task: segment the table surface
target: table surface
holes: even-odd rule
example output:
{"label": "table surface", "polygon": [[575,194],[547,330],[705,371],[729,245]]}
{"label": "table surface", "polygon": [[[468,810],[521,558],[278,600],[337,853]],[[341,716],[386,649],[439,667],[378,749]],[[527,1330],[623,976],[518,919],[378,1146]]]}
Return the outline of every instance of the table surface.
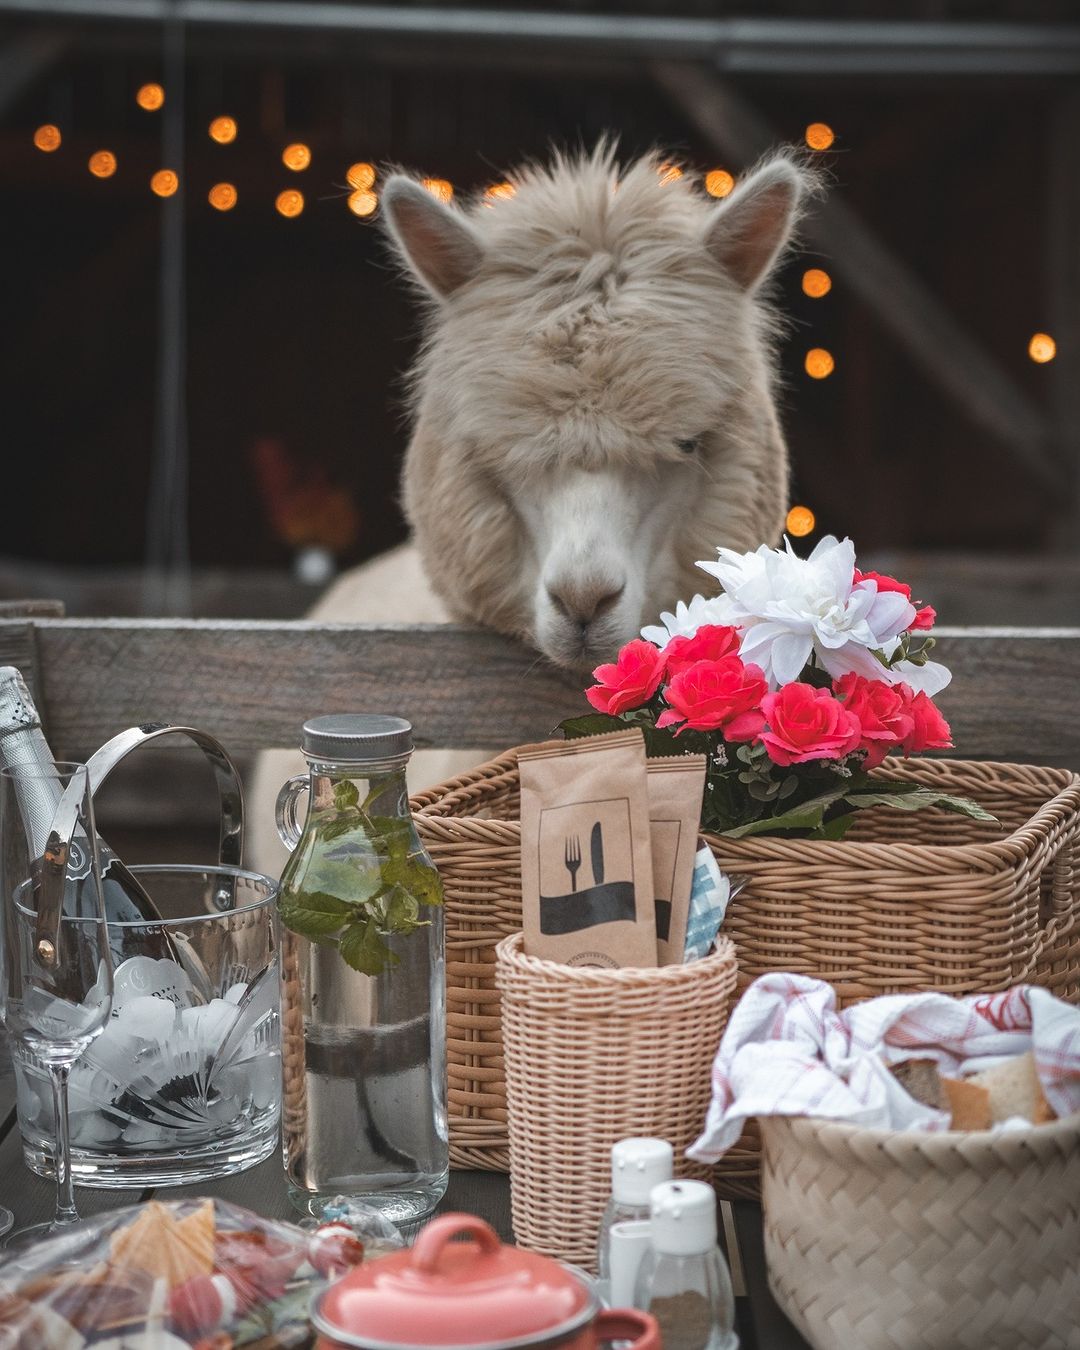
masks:
{"label": "table surface", "polygon": [[[805,1350],[807,1344],[777,1306],[767,1288],[760,1207],[741,1201],[722,1207],[722,1236],[729,1257],[736,1293],[737,1328],[743,1350]],[[0,1032],[0,1201],[14,1212],[19,1227],[50,1219],[55,1195],[53,1184],[34,1175],[23,1163],[21,1140],[16,1118],[14,1078],[7,1049]],[[243,1206],[266,1217],[293,1221],[298,1217],[288,1202],[280,1159],[276,1153],[260,1165],[217,1182],[161,1191],[162,1199],[207,1194]],[[503,1174],[474,1171],[452,1171],[448,1191],[439,1209],[473,1213],[489,1221],[504,1240],[512,1241],[509,1178]],[[107,1191],[76,1187],[76,1204],[83,1217],[149,1199],[154,1190]]]}

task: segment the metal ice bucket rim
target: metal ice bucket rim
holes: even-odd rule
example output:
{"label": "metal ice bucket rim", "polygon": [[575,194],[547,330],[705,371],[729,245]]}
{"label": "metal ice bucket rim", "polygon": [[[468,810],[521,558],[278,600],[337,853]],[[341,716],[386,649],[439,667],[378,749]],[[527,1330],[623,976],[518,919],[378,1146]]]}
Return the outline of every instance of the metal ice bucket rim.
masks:
{"label": "metal ice bucket rim", "polygon": [[221,863],[199,864],[154,863],[154,864],[131,864],[129,869],[136,877],[156,873],[187,874],[196,873],[206,876],[226,876],[235,879],[251,881],[267,887],[267,894],[263,897],[231,908],[188,915],[170,919],[148,919],[121,921],[109,920],[108,927],[122,930],[170,928],[205,921],[217,921],[250,914],[275,904],[279,890],[279,882],[270,877],[252,870]]}

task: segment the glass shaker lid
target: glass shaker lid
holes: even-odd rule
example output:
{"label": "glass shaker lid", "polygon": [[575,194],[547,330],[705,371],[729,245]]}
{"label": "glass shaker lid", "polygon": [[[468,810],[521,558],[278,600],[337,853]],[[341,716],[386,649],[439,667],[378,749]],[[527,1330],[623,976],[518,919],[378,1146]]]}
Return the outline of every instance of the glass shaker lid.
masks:
{"label": "glass shaker lid", "polygon": [[311,718],[303,724],[301,748],[306,755],[327,760],[365,763],[407,757],[413,750],[411,723],[399,717],[377,714],[329,714]]}

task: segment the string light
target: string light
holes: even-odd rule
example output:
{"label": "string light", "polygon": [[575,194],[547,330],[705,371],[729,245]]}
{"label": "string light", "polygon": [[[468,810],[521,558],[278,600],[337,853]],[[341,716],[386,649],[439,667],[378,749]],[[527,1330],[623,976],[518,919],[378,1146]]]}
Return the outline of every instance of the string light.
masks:
{"label": "string light", "polygon": [[287,189],[278,194],[275,203],[276,210],[287,218],[295,218],[301,214],[305,204],[303,195],[300,191],[293,189]]}
{"label": "string light", "polygon": [[113,152],[106,150],[99,150],[91,155],[88,162],[88,168],[93,176],[104,179],[113,176],[117,169],[117,160]]}
{"label": "string light", "polygon": [[449,203],[453,199],[454,191],[452,184],[447,180],[435,178],[424,178],[421,185],[437,199],[445,203]]}
{"label": "string light", "polygon": [[666,185],[679,180],[683,177],[683,171],[681,167],[676,164],[665,162],[658,165],[658,172],[661,185]]}
{"label": "string light", "polygon": [[350,188],[361,191],[368,190],[373,186],[376,176],[376,168],[369,162],[357,162],[350,166],[346,174],[346,181]]}
{"label": "string light", "polygon": [[46,153],[54,152],[60,147],[62,140],[61,132],[55,124],[46,124],[37,128],[34,134],[33,141],[36,148]]}
{"label": "string light", "polygon": [[812,510],[802,505],[795,505],[787,513],[785,530],[791,535],[798,538],[806,537],[815,529],[816,519]]}
{"label": "string light", "polygon": [[220,211],[229,211],[236,205],[238,198],[237,190],[233,184],[228,182],[221,182],[214,185],[208,193],[208,201],[216,209]]}
{"label": "string light", "polygon": [[708,194],[717,198],[723,198],[730,194],[735,185],[735,180],[732,174],[726,170],[717,168],[709,171],[705,177],[705,188]]}
{"label": "string light", "polygon": [[236,121],[231,116],[218,116],[213,119],[209,126],[209,137],[217,143],[223,145],[232,143],[237,138],[238,128]]}
{"label": "string light", "polygon": [[822,269],[812,268],[804,272],[802,280],[802,290],[810,298],[821,298],[828,294],[832,287],[832,280],[829,274]]}
{"label": "string light", "polygon": [[304,143],[293,143],[285,147],[282,153],[282,161],[286,167],[295,172],[299,172],[307,169],[311,162],[311,149]]}
{"label": "string light", "polygon": [[175,171],[168,169],[163,169],[154,173],[151,179],[151,188],[155,195],[164,198],[174,195],[179,187],[179,179]]}
{"label": "string light", "polygon": [[148,83],[141,86],[138,90],[135,97],[139,107],[147,111],[157,111],[163,106],[165,99],[165,91],[159,83]]}
{"label": "string light", "polygon": [[516,192],[515,185],[507,181],[487,186],[484,193],[485,202],[490,204],[497,200],[512,198]]}
{"label": "string light", "polygon": [[348,201],[348,206],[351,212],[360,217],[367,217],[374,213],[378,204],[378,198],[374,192],[364,189],[358,189],[349,194]]}
{"label": "string light", "polygon": [[1028,353],[1032,361],[1039,364],[1044,364],[1053,360],[1056,355],[1056,343],[1053,337],[1047,333],[1037,332],[1031,338],[1028,345]]}
{"label": "string light", "polygon": [[824,348],[814,348],[806,353],[804,365],[807,374],[813,379],[823,379],[832,374],[835,368],[835,362],[831,353]]}
{"label": "string light", "polygon": [[805,128],[805,141],[810,149],[820,152],[829,149],[835,141],[835,134],[833,130],[826,122],[813,122]]}

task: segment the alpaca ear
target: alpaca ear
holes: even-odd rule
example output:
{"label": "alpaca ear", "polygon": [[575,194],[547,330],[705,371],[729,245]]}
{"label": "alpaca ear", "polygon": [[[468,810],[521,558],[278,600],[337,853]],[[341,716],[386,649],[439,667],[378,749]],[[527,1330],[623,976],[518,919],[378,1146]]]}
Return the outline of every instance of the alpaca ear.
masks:
{"label": "alpaca ear", "polygon": [[385,223],[396,246],[418,279],[440,300],[447,298],[473,277],[479,268],[482,258],[482,248],[478,237],[468,221],[456,210],[440,202],[422,186],[404,175],[392,175],[386,184],[381,196]]}
{"label": "alpaca ear", "polygon": [[705,238],[706,247],[719,264],[746,290],[752,290],[762,282],[791,238],[807,184],[805,175],[790,160],[779,158],[767,162],[749,175],[713,213]]}

